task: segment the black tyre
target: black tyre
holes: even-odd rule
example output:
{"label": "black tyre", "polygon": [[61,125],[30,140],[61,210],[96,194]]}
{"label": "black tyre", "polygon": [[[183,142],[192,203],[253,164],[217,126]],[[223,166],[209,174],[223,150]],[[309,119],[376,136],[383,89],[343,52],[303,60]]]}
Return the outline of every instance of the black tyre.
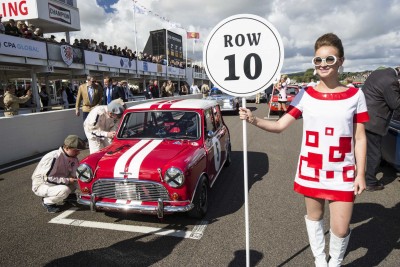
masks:
{"label": "black tyre", "polygon": [[195,195],[193,201],[194,206],[193,209],[188,212],[188,215],[193,218],[200,219],[204,217],[207,212],[208,208],[208,185],[207,180],[205,176],[202,176],[197,186]]}
{"label": "black tyre", "polygon": [[225,162],[224,167],[228,167],[231,163],[232,162],[231,155],[231,146],[230,144],[228,145],[227,158]]}

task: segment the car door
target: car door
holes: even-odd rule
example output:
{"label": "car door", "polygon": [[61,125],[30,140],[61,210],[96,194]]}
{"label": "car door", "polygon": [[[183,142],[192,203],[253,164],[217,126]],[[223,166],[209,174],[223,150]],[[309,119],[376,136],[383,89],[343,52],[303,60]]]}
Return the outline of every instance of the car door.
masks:
{"label": "car door", "polygon": [[226,156],[226,147],[221,144],[221,139],[225,136],[219,108],[213,107],[212,108],[205,110],[205,147],[207,155],[207,171],[210,177],[210,181],[212,182],[221,168]]}

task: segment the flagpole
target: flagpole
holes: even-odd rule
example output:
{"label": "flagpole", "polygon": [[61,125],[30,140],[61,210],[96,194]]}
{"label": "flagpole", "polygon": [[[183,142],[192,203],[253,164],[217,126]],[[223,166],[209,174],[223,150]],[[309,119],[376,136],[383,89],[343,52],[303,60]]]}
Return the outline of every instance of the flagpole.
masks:
{"label": "flagpole", "polygon": [[166,61],[167,61],[166,66],[166,77],[168,77],[168,68],[169,64],[168,53],[168,33],[167,35],[168,31],[166,27],[165,31],[166,33],[165,45]]}
{"label": "flagpole", "polygon": [[139,54],[138,48],[137,45],[137,38],[136,23],[136,6],[134,1],[133,0],[134,8],[134,28],[135,40],[135,44],[136,56],[140,55]]}
{"label": "flagpole", "polygon": [[187,56],[187,52],[188,48],[187,50],[188,43],[187,41],[188,39],[188,33],[186,29],[185,28],[186,38],[185,53],[186,60],[185,65],[186,63],[185,68],[189,67],[188,66],[187,64],[188,60]]}

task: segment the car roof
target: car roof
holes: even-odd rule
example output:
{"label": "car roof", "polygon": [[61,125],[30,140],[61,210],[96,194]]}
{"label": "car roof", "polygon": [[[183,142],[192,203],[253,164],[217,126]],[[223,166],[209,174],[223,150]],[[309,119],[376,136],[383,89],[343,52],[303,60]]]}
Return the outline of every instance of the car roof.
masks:
{"label": "car roof", "polygon": [[136,110],[149,109],[153,110],[162,109],[192,109],[190,110],[199,109],[206,109],[217,105],[217,102],[215,100],[195,99],[179,99],[161,100],[161,99],[157,101],[152,101],[132,106],[127,109],[130,110]]}

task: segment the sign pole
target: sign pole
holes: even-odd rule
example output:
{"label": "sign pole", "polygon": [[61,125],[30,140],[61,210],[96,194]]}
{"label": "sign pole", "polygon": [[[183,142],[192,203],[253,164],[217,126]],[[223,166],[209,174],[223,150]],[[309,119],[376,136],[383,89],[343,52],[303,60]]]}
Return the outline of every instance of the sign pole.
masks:
{"label": "sign pole", "polygon": [[[243,167],[244,171],[244,185],[245,207],[245,222],[246,242],[246,267],[250,267],[249,241],[249,221],[248,200],[248,169],[247,148],[247,129],[246,120],[242,120],[243,130],[243,155],[244,163]],[[246,109],[246,99],[244,96],[242,99],[242,107]]]}
{"label": "sign pole", "polygon": [[[203,61],[205,64],[205,70],[208,76],[215,86],[227,94],[236,96],[242,98],[242,107],[246,108],[246,96],[253,95],[262,91],[273,83],[280,71],[282,67],[284,56],[284,48],[280,35],[273,25],[261,17],[250,14],[239,14],[227,18],[217,24],[209,34],[203,50]],[[250,267],[249,238],[248,185],[247,130],[246,120],[243,120],[243,144],[244,178],[244,193],[246,244],[246,266]]]}

